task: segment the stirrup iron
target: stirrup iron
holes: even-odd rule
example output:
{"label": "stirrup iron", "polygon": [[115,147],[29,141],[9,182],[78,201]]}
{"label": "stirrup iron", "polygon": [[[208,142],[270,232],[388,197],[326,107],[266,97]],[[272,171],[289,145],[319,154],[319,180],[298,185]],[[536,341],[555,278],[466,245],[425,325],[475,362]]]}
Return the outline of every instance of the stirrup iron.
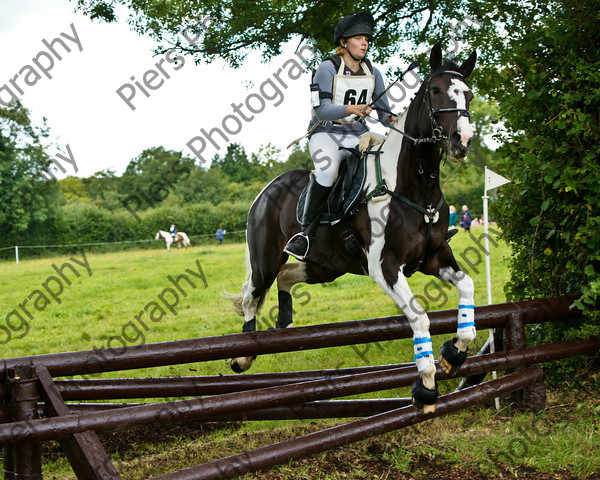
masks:
{"label": "stirrup iron", "polygon": [[[291,237],[284,248],[284,252],[291,255],[295,258],[300,261],[304,261],[307,255],[310,248],[310,237],[303,232],[299,232]],[[304,238],[306,241],[306,249],[303,254],[299,254],[288,249],[288,245],[292,243],[296,237]]]}

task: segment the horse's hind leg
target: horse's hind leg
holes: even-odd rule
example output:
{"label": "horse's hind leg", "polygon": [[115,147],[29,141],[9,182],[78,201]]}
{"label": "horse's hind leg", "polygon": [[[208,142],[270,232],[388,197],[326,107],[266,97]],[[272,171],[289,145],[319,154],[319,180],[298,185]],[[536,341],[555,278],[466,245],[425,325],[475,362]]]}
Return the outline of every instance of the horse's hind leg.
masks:
{"label": "horse's hind leg", "polygon": [[[256,331],[256,317],[264,301],[270,287],[277,274],[278,298],[278,314],[275,326],[279,328],[292,327],[293,313],[291,289],[296,283],[307,282],[306,263],[293,263],[291,264],[284,264],[279,272],[261,281],[257,279],[262,276],[250,274],[242,289],[242,308],[245,320],[242,332],[251,332]],[[256,357],[239,357],[231,360],[231,368],[237,373],[241,373],[249,369]]]}
{"label": "horse's hind leg", "polygon": [[314,284],[331,282],[344,273],[333,270],[311,263],[292,263],[283,265],[277,277],[279,307],[276,328],[287,328],[293,326],[293,313],[291,287],[296,284],[301,283]]}
{"label": "horse's hind leg", "polygon": [[[266,282],[266,286],[263,284],[256,285],[254,282],[252,272],[242,286],[242,299],[241,304],[244,317],[244,323],[242,331],[245,333],[256,331],[256,315],[260,309],[268,293],[270,286],[275,278],[274,274],[272,280]],[[230,365],[233,371],[237,373],[241,373],[248,370],[251,366],[256,356],[250,356],[246,357],[238,357],[231,360]]]}
{"label": "horse's hind leg", "polygon": [[292,263],[283,265],[277,277],[278,295],[278,314],[276,324],[276,328],[284,328],[291,327],[293,323],[293,311],[291,289],[296,283],[307,282],[306,263]]}
{"label": "horse's hind leg", "polygon": [[[275,240],[266,238],[264,233],[259,229],[254,229],[252,236],[248,235],[247,266],[247,278],[242,287],[241,302],[241,307],[244,317],[243,333],[256,331],[256,315],[260,310],[268,294],[269,289],[278,275],[283,259],[280,255],[273,255],[278,250],[282,252]],[[231,359],[230,367],[237,373],[244,372],[250,368],[255,357],[250,356]]]}

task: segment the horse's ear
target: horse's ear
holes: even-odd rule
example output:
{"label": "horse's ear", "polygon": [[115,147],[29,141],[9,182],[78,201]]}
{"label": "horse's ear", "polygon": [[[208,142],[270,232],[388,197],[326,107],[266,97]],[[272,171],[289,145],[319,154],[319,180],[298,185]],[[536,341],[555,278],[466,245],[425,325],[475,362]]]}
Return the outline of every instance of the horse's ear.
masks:
{"label": "horse's ear", "polygon": [[471,74],[474,69],[476,61],[477,55],[476,51],[474,50],[470,55],[466,61],[459,67],[458,71],[463,74],[464,78],[466,78]]}
{"label": "horse's ear", "polygon": [[436,71],[441,67],[442,61],[442,52],[440,43],[436,43],[431,49],[430,60],[430,65],[432,73]]}

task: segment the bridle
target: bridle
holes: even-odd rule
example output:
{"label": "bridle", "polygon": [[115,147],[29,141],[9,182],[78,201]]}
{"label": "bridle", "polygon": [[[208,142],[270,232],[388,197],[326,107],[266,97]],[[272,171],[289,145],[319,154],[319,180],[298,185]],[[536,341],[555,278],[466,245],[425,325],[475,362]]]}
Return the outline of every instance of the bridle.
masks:
{"label": "bridle", "polygon": [[424,97],[424,101],[427,109],[432,129],[432,136],[428,138],[421,138],[414,140],[414,144],[425,143],[435,143],[441,140],[449,140],[447,136],[443,135],[443,128],[436,119],[436,114],[443,113],[457,112],[457,115],[449,130],[451,131],[453,127],[463,115],[469,120],[471,116],[469,110],[458,108],[444,108],[436,109],[431,106],[431,91],[429,87],[431,81],[435,76],[448,74],[457,76],[464,80],[464,76],[460,72],[452,70],[445,70],[433,74],[428,78],[425,87],[427,93]]}
{"label": "bridle", "polygon": [[[453,108],[444,108],[436,109],[431,106],[431,92],[429,86],[431,81],[435,76],[447,74],[456,75],[463,79],[465,78],[460,72],[452,70],[444,70],[430,75],[425,84],[424,102],[428,113],[432,129],[432,135],[429,137],[422,137],[416,138],[397,128],[392,125],[389,128],[401,134],[410,140],[416,145],[427,143],[437,143],[442,140],[450,140],[446,135],[443,135],[443,128],[436,119],[436,114],[441,113],[458,112],[455,120],[450,127],[450,131],[462,116],[470,119],[470,113],[467,109]],[[373,108],[377,110],[383,110],[375,106]],[[385,112],[395,115],[392,111]],[[420,113],[419,115],[419,124],[420,122]]]}

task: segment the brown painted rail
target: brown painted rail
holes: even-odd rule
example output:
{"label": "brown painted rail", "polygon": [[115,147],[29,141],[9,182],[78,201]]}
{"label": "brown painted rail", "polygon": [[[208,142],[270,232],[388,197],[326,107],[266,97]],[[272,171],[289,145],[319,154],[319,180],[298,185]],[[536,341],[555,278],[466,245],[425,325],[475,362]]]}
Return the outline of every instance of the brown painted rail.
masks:
{"label": "brown painted rail", "polygon": [[[220,416],[206,419],[201,422],[228,422],[251,421],[282,420],[313,419],[360,417],[371,416],[413,404],[410,398],[384,398],[382,399],[335,400],[307,402],[308,403],[235,413],[225,416]],[[107,409],[124,408],[133,405],[108,403],[98,404],[83,403],[79,404],[68,404],[69,409],[76,414],[99,412]]]}
{"label": "brown painted rail", "polygon": [[[410,384],[416,377],[416,367],[394,369],[258,389],[236,393],[132,407],[96,413],[92,415],[72,415],[0,425],[0,445],[27,440],[40,441],[61,438],[85,431],[111,430],[160,421],[180,421],[204,419],[249,410],[262,409],[394,388]],[[461,375],[516,367],[532,363],[538,363],[570,356],[598,351],[600,343],[595,337],[587,340],[577,340],[514,351],[501,352],[467,359],[461,370]]]}
{"label": "brown painted rail", "polygon": [[103,400],[114,399],[176,397],[214,395],[267,387],[329,378],[405,367],[413,367],[415,364],[392,364],[385,365],[357,367],[338,369],[274,373],[235,375],[171,377],[147,378],[94,379],[84,380],[59,380],[55,382],[63,398],[68,401],[79,400]]}
{"label": "brown painted rail", "polygon": [[[220,376],[199,376],[168,378],[72,380],[61,380],[55,382],[64,400],[94,400],[197,396],[222,394],[308,381],[320,380],[349,375],[402,368],[407,374],[402,386],[410,385],[417,377],[417,371],[414,364],[397,364],[329,370],[264,374],[228,375]],[[460,376],[470,375],[473,370],[482,371],[482,364],[489,362],[489,366],[483,373],[496,369],[500,370],[565,358],[572,355],[592,353],[600,348],[600,342],[594,338],[586,340],[575,340],[528,348],[522,351],[508,351],[468,358],[460,372]],[[438,364],[436,377],[439,381],[450,377],[442,372]]]}
{"label": "brown painted rail", "polygon": [[427,415],[419,412],[411,406],[300,437],[176,472],[154,478],[154,480],[203,480],[232,478],[250,472],[256,472],[274,465],[284,463],[318,453],[353,442],[378,435],[467,408],[473,405],[523,388],[540,381],[544,377],[541,369],[534,367],[488,382],[440,397],[435,413]]}
{"label": "brown painted rail", "polygon": [[[3,359],[0,364],[0,380],[5,380],[8,368],[26,364],[40,364],[45,366],[53,377],[91,374],[101,372],[143,368],[222,359],[231,357],[246,356],[357,344],[412,337],[412,331],[406,316],[391,316],[381,318],[284,329],[237,334],[134,346]],[[574,299],[568,296],[549,299],[509,303],[479,307],[474,310],[477,328],[482,329],[503,327],[509,314],[525,314],[527,324],[571,319],[580,316],[579,310],[569,308]],[[456,332],[457,309],[429,313],[431,335]]]}

